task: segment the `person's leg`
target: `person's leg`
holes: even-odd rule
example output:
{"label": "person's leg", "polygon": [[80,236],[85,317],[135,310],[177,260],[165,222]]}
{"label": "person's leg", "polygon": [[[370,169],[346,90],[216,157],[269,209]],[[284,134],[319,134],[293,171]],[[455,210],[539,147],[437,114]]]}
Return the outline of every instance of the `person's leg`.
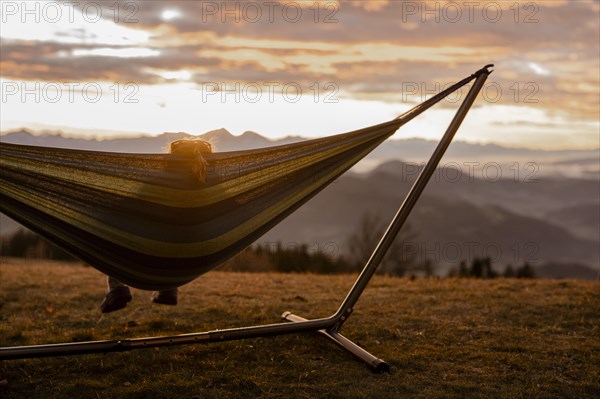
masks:
{"label": "person's leg", "polygon": [[129,287],[118,280],[112,277],[108,276],[107,281],[108,287],[108,291],[100,307],[102,313],[108,313],[122,309],[132,300],[132,296]]}
{"label": "person's leg", "polygon": [[178,288],[163,290],[153,292],[152,296],[151,298],[152,302],[165,305],[177,305],[178,301]]}
{"label": "person's leg", "polygon": [[125,284],[118,280],[110,276],[107,276],[107,282],[108,290],[111,291],[119,288],[120,287],[127,287]]}

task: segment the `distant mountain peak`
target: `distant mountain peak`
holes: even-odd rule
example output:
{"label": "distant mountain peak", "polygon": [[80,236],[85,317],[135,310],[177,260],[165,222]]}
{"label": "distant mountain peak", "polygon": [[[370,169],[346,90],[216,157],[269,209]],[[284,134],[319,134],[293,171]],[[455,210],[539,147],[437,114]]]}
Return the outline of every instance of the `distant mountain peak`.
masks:
{"label": "distant mountain peak", "polygon": [[264,137],[257,133],[253,131],[245,131],[239,136],[242,137],[260,138],[264,138]]}
{"label": "distant mountain peak", "polygon": [[0,136],[5,137],[3,136],[8,136],[10,135],[14,137],[21,136],[29,136],[27,137],[39,136],[39,134],[34,134],[31,130],[23,128],[19,129],[13,130],[6,132],[0,132]]}
{"label": "distant mountain peak", "polygon": [[199,136],[206,139],[215,138],[226,138],[228,139],[236,137],[226,129],[224,128],[220,128],[218,129],[212,130],[203,134]]}

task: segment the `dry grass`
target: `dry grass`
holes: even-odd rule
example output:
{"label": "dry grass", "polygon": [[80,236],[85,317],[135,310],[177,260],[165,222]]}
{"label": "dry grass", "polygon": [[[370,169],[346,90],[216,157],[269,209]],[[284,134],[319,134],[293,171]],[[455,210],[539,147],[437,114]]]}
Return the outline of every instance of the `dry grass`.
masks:
{"label": "dry grass", "polygon": [[[10,361],[0,363],[0,398],[390,398],[413,397],[458,398],[597,398],[600,393],[600,286],[599,282],[522,280],[415,280],[375,277],[342,332],[391,364],[391,375],[376,375],[321,337],[312,333],[214,344],[144,350],[120,353]],[[0,296],[1,346],[134,337],[198,331],[276,321],[285,309],[307,317],[327,316],[334,311],[352,283],[354,277],[213,272],[184,287],[177,308],[149,304],[149,292],[134,290],[134,301],[123,311],[101,316],[97,308],[104,292],[104,278],[96,270],[78,265],[4,260],[1,265]]]}

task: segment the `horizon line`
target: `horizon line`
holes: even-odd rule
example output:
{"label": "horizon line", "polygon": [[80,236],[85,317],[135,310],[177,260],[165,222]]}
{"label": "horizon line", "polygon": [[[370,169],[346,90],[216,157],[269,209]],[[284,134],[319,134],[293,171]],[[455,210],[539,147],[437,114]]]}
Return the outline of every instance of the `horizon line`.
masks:
{"label": "horizon line", "polygon": [[[224,130],[232,136],[237,138],[242,136],[247,133],[252,133],[257,135],[264,139],[274,143],[288,139],[295,138],[303,140],[310,140],[315,138],[298,135],[289,135],[278,138],[270,138],[258,132],[247,130],[238,135],[231,133],[231,131],[223,127],[196,134],[183,131],[173,132],[163,132],[155,134],[144,132],[135,132],[86,129],[80,130],[90,132],[87,134],[80,134],[63,131],[61,127],[53,128],[43,128],[39,129],[22,126],[6,130],[0,130],[0,136],[4,136],[24,131],[29,133],[34,136],[58,136],[67,139],[79,139],[93,141],[105,141],[119,139],[133,139],[157,137],[167,134],[185,134],[191,136],[201,136],[212,132]],[[600,146],[588,147],[576,147],[556,149],[552,149],[524,146],[512,146],[491,141],[474,141],[458,139],[454,141],[473,145],[486,146],[491,145],[512,150],[526,150],[550,152],[563,151],[583,151],[600,150]],[[409,137],[397,138],[392,137],[387,140],[396,141],[418,140],[428,142],[438,142],[434,139],[412,136]],[[108,134],[108,136],[102,136],[102,134]]]}

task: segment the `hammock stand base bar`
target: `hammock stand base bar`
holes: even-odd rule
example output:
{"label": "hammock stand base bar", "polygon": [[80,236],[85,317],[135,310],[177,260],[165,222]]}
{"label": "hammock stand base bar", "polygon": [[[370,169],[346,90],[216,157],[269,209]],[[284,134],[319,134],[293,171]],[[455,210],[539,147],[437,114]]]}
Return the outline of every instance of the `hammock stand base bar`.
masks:
{"label": "hammock stand base bar", "polygon": [[336,313],[329,317],[309,320],[288,312],[283,313],[282,318],[289,323],[282,323],[217,330],[171,336],[138,338],[123,340],[111,340],[9,347],[0,348],[0,360],[5,360],[128,351],[138,349],[199,343],[219,342],[305,332],[318,332],[326,337],[367,365],[375,372],[389,372],[389,366],[386,362],[374,356],[339,333],[339,329],[352,313],[354,307],[410,213],[432,175],[491,71],[486,69],[494,65],[488,65],[472,75],[476,79],[432,155],[415,182],[357,279]]}
{"label": "hammock stand base bar", "polygon": [[[389,372],[390,366],[383,360],[376,357],[341,334],[337,330],[335,325],[327,329],[318,330],[318,332],[335,343],[344,350],[348,352],[369,366],[374,372],[379,373]],[[281,316],[284,320],[297,323],[308,321],[305,318],[295,315],[290,312],[286,312]]]}

